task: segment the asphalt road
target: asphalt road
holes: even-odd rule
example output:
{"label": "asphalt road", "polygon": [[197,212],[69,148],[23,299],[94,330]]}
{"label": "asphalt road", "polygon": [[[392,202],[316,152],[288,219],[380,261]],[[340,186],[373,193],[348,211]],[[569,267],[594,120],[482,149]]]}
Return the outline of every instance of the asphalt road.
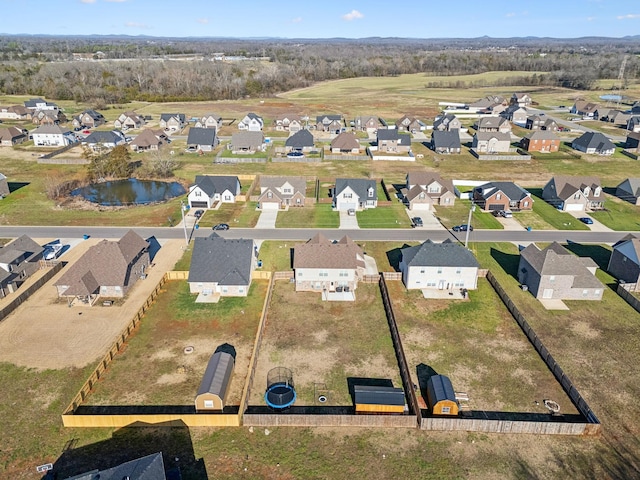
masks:
{"label": "asphalt road", "polygon": [[[357,241],[422,241],[429,239],[439,242],[447,238],[464,243],[465,232],[456,233],[444,230],[412,229],[360,229],[356,230],[336,229],[256,229],[232,227],[229,231],[216,232],[226,238],[250,238],[262,240],[306,241],[319,232],[331,239],[338,239],[345,235]],[[82,238],[85,234],[92,237],[113,239],[120,238],[131,228],[145,238],[154,237],[161,239],[185,239],[184,229],[180,227],[103,227],[95,226],[75,227],[53,226],[0,226],[0,238],[12,238],[25,234],[33,238]],[[638,234],[638,232],[604,232],[544,230],[537,231],[475,230],[469,234],[469,242],[549,242],[554,241],[584,243],[615,243],[628,233]],[[187,230],[187,238],[208,236],[213,230],[204,228]]]}
{"label": "asphalt road", "polygon": [[[527,111],[531,114],[544,114],[547,118],[551,118],[553,120],[559,125],[567,127],[574,131],[579,130],[585,132],[599,132],[599,131],[583,125],[579,122],[574,122],[565,120],[559,117],[553,116],[553,111],[549,111],[539,110],[532,108],[527,108]],[[615,142],[626,142],[626,136],[622,135],[614,135],[607,133],[603,134],[608,138]]]}

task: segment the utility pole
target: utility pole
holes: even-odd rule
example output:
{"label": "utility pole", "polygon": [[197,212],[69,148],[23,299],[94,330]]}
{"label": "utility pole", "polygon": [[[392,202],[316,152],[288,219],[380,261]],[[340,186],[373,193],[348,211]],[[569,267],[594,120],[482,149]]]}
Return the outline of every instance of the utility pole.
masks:
{"label": "utility pole", "polygon": [[181,200],[181,209],[182,221],[184,230],[185,240],[185,244],[188,246],[189,241],[188,240],[187,228],[186,225],[185,214],[184,212],[186,207],[185,206],[183,200]]}
{"label": "utility pole", "polygon": [[469,212],[467,227],[465,238],[465,243],[463,247],[468,248],[469,235],[471,227],[471,220],[472,214],[475,210],[476,207],[472,198],[472,203]]}

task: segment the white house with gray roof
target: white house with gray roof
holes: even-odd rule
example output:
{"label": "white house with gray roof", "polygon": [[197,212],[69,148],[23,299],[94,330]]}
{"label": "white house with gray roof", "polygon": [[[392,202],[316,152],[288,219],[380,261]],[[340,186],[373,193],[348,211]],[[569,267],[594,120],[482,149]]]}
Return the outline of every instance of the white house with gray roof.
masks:
{"label": "white house with gray roof", "polygon": [[66,128],[55,125],[43,125],[31,132],[32,139],[33,137],[34,146],[47,147],[61,147],[78,142],[73,132]]}
{"label": "white house with gray roof", "polygon": [[401,251],[400,269],[402,273],[403,282],[407,289],[426,289],[449,290],[464,288],[470,290],[477,289],[477,282],[479,265],[471,251],[448,239],[441,243],[435,243],[428,239],[420,245],[404,248]]}
{"label": "white house with gray roof", "polygon": [[186,124],[186,115],[181,113],[162,113],[160,119],[160,127],[168,131],[175,131],[180,130],[184,128]]}
{"label": "white house with gray roof", "polygon": [[285,149],[287,153],[292,151],[299,152],[311,152],[314,148],[314,137],[307,129],[303,129],[298,131],[292,135],[288,137],[285,143]]}
{"label": "white house with gray roof", "polygon": [[198,175],[195,179],[195,184],[189,187],[188,203],[191,208],[212,208],[217,202],[226,203],[235,203],[236,196],[240,194],[241,187],[240,182],[237,176],[218,176]]}
{"label": "white house with gray roof", "polygon": [[82,140],[82,145],[86,145],[94,151],[100,151],[111,150],[117,146],[126,144],[125,134],[118,130],[111,131],[94,131]]}
{"label": "white house with gray roof", "polygon": [[411,139],[410,135],[406,134],[401,135],[397,129],[383,129],[381,128],[377,130],[377,147],[379,152],[394,153],[405,153],[411,151]]}
{"label": "white house with gray roof", "polygon": [[216,148],[219,143],[219,140],[217,136],[217,132],[215,127],[209,128],[201,128],[193,127],[189,130],[189,134],[187,140],[187,148],[190,149],[201,152],[210,152]]}
{"label": "white house with gray roof", "polygon": [[247,296],[251,283],[253,271],[256,265],[256,247],[253,239],[225,239],[213,232],[209,237],[196,237],[194,241],[193,250],[188,279],[190,293],[196,293],[203,297],[212,297],[207,301],[216,301],[225,296]]}
{"label": "white house with gray roof", "polygon": [[376,181],[372,179],[343,179],[336,179],[336,183],[333,192],[333,206],[337,211],[359,210],[363,210],[377,207],[377,194]]}
{"label": "white house with gray roof", "polygon": [[264,141],[265,141],[263,133],[260,131],[241,131],[233,134],[229,147],[233,153],[245,153],[250,154],[259,151],[264,151],[265,145]]}
{"label": "white house with gray roof", "polygon": [[587,154],[608,155],[612,155],[615,151],[615,145],[603,134],[599,132],[587,132],[572,141],[572,148]]}
{"label": "white house with gray roof", "polygon": [[238,129],[241,130],[253,132],[259,132],[263,130],[264,125],[264,121],[261,117],[254,113],[248,113],[238,124]]}

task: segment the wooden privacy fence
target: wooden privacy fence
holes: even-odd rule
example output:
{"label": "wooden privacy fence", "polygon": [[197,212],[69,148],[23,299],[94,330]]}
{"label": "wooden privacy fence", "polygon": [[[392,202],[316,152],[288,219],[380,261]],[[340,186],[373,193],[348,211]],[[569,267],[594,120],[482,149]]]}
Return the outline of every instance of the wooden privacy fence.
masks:
{"label": "wooden privacy fence", "polygon": [[251,278],[254,280],[269,280],[271,277],[271,272],[269,271],[265,271],[254,270],[251,274]]}
{"label": "wooden privacy fence", "polygon": [[292,271],[282,271],[274,272],[274,280],[290,280],[294,278],[294,271],[290,270]]}
{"label": "wooden privacy fence", "polygon": [[36,281],[22,291],[12,300],[7,305],[0,309],[0,322],[4,319],[20,305],[24,302],[55,275],[67,263],[59,262],[52,267],[52,268]]}
{"label": "wooden privacy fence", "polygon": [[398,281],[402,280],[402,272],[382,272],[382,276],[383,276],[385,280],[394,281]]}
{"label": "wooden privacy fence", "polygon": [[189,271],[167,271],[165,275],[167,280],[187,280],[189,275]]}
{"label": "wooden privacy fence", "polygon": [[[629,292],[630,288],[631,290],[630,284],[626,284],[619,283],[617,287],[616,291],[620,297],[621,297],[633,308],[640,313],[640,299]],[[636,284],[631,284],[632,285],[635,287]]]}
{"label": "wooden privacy fence", "polygon": [[547,366],[585,420],[581,434],[596,434],[600,432],[601,426],[599,421],[587,403],[556,361],[515,305],[493,274],[489,271],[486,277],[503,302]]}
{"label": "wooden privacy fence", "polygon": [[245,413],[243,417],[243,426],[266,427],[284,426],[295,427],[315,427],[322,426],[345,427],[381,427],[416,428],[416,417],[413,415],[355,415],[355,411],[344,415],[336,414],[319,415],[317,414],[293,414],[285,412],[278,414],[273,413],[269,414],[257,414]]}
{"label": "wooden privacy fence", "polygon": [[581,422],[571,423],[547,414],[545,419],[542,414],[537,419],[529,421],[525,420],[511,420],[507,414],[502,412],[487,412],[491,414],[497,414],[498,418],[492,419],[490,415],[482,415],[486,412],[467,412],[480,418],[468,418],[459,416],[443,417],[423,417],[420,429],[440,431],[468,431],[490,433],[533,434],[576,435],[595,434],[597,431],[591,431],[592,427],[599,427],[599,425],[592,425]]}

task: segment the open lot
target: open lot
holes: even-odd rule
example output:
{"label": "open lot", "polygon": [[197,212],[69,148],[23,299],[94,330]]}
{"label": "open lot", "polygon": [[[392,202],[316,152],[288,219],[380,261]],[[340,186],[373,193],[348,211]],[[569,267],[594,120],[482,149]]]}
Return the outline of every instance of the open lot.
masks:
{"label": "open lot", "polygon": [[316,405],[315,393],[320,390],[326,395],[330,406],[353,405],[346,380],[350,377],[360,377],[391,380],[396,388],[402,386],[392,343],[377,284],[358,284],[355,302],[323,302],[319,293],[311,292],[295,292],[293,283],[279,281],[275,283],[252,390],[250,394],[250,405],[264,405],[263,395],[266,388],[267,373],[271,368],[282,366],[292,370],[298,396],[296,406]]}
{"label": "open lot", "polygon": [[278,217],[276,223],[276,228],[337,228],[339,225],[339,212],[333,211],[330,203],[318,203],[318,204],[296,208],[290,207],[288,211],[283,211],[278,213]]}

